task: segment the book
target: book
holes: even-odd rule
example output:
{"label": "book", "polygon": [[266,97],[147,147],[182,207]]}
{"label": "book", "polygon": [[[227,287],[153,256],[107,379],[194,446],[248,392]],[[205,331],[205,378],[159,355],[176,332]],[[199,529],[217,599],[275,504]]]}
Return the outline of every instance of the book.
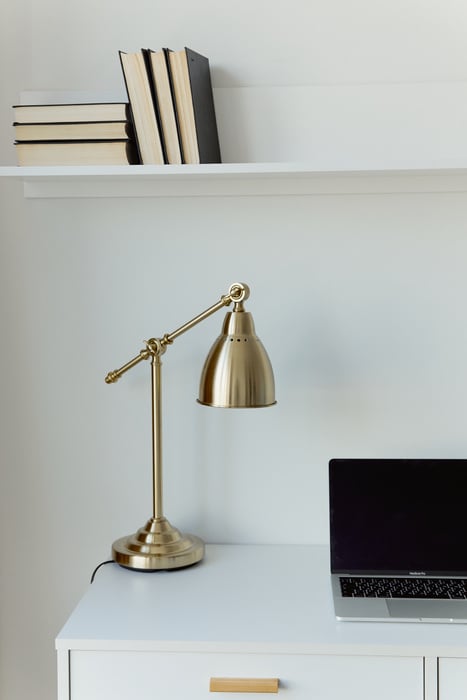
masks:
{"label": "book", "polygon": [[146,63],[154,98],[158,111],[166,162],[170,164],[182,164],[182,156],[172,88],[170,81],[168,64],[167,49],[161,49],[157,51],[150,49],[143,49],[143,54],[146,59]]}
{"label": "book", "polygon": [[119,54],[132,117],[136,140],[140,158],[141,164],[164,164],[165,160],[157,114],[146,66],[146,61],[142,52],[127,53],[120,50]]}
{"label": "book", "polygon": [[126,121],[129,117],[129,107],[128,103],[81,103],[77,104],[51,104],[13,105],[14,115],[14,122],[19,123],[53,123],[76,122],[111,121]]}
{"label": "book", "polygon": [[58,141],[81,140],[126,140],[133,137],[133,126],[127,121],[113,121],[109,122],[91,122],[57,123],[13,123],[16,141]]}
{"label": "book", "polygon": [[216,163],[221,162],[221,158],[209,64],[209,59],[186,47],[180,51],[168,51],[171,78],[174,91],[176,111],[181,139],[183,162],[188,163]]}
{"label": "book", "polygon": [[134,140],[119,140],[109,141],[94,141],[84,142],[76,141],[62,142],[58,141],[52,142],[19,142],[15,143],[18,165],[23,166],[70,165],[123,165],[134,164],[139,162],[136,146]]}

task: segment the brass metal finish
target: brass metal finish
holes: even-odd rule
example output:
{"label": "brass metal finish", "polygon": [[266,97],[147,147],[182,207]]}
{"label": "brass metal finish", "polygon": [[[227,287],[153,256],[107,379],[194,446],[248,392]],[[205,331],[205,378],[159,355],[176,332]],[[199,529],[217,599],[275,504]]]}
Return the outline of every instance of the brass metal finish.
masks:
{"label": "brass metal finish", "polygon": [[125,373],[143,360],[151,359],[152,448],[153,462],[153,517],[133,535],[121,538],[112,545],[112,558],[124,567],[147,571],[185,567],[200,561],[204,555],[204,544],[201,539],[192,535],[183,535],[169,523],[163,514],[162,473],[161,371],[161,357],[176,338],[220,309],[234,302],[234,311],[225,318],[222,334],[215,343],[205,364],[200,387],[200,402],[207,405],[227,407],[257,407],[275,404],[272,368],[264,347],[256,336],[253,321],[250,314],[244,311],[243,303],[249,296],[249,286],[236,282],[218,302],[173,332],[160,338],[150,338],[137,356],[118,369],[108,373],[105,379],[106,383],[114,383]]}
{"label": "brass metal finish", "polygon": [[270,406],[276,403],[274,379],[271,363],[264,347],[256,334],[252,316],[237,304],[233,311],[226,314],[221,334],[216,340],[209,353],[202,372],[200,384],[199,402],[213,407],[242,408],[254,408]]}
{"label": "brass metal finish", "polygon": [[204,544],[201,539],[191,535],[182,535],[165,517],[151,518],[151,519],[133,535],[119,539],[112,545],[112,558],[119,564],[125,567],[146,571],[179,568],[189,566],[201,560],[204,555]]}
{"label": "brass metal finish", "polygon": [[229,692],[252,693],[278,693],[279,687],[279,678],[211,678],[209,688],[210,692]]}
{"label": "brass metal finish", "polygon": [[104,381],[109,384],[117,382],[120,377],[127,371],[143,360],[148,359],[150,355],[148,350],[141,350],[138,356],[137,356],[131,360],[122,367],[120,369],[109,372]]}

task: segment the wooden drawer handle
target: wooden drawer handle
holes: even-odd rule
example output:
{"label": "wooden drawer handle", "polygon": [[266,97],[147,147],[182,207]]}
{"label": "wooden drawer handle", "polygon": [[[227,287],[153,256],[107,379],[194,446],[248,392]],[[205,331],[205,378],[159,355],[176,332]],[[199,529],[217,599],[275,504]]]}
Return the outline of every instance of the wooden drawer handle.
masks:
{"label": "wooden drawer handle", "polygon": [[278,693],[279,685],[279,678],[226,678],[218,677],[210,679],[210,692],[217,692],[268,693]]}

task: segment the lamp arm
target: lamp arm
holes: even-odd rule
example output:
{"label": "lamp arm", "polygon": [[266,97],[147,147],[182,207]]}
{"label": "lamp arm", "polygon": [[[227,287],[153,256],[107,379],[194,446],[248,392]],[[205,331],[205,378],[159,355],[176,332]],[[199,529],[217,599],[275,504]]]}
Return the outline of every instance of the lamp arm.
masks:
{"label": "lamp arm", "polygon": [[166,346],[172,344],[175,339],[222,308],[229,305],[233,302],[241,308],[240,304],[249,297],[250,289],[245,283],[235,283],[231,285],[228,294],[222,296],[219,301],[171,333],[164,335],[161,339],[152,338],[146,342],[146,348],[142,349],[139,354],[120,368],[108,373],[105,379],[106,384],[114,383],[126,372],[143,360],[146,360],[157,355],[161,355],[166,351]]}

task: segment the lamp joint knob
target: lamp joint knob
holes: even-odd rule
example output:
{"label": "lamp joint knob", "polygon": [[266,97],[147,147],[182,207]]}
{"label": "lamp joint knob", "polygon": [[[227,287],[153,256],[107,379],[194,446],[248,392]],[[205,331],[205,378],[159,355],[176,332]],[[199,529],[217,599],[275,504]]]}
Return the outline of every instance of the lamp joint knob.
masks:
{"label": "lamp joint knob", "polygon": [[242,302],[249,298],[250,294],[250,290],[248,286],[244,283],[233,283],[229,290],[229,295],[230,299],[236,303]]}

